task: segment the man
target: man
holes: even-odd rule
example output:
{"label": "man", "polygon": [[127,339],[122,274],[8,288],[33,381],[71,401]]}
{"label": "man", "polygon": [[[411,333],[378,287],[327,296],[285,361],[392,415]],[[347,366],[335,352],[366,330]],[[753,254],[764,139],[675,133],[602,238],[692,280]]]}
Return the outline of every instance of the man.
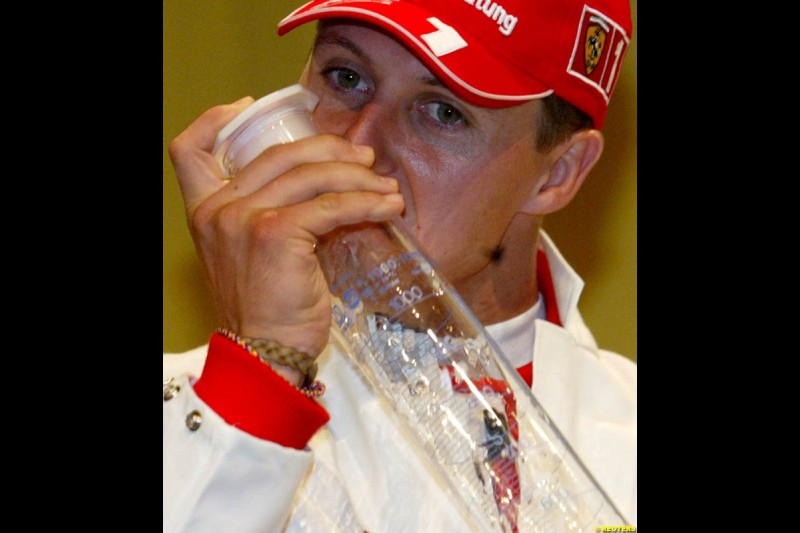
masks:
{"label": "man", "polygon": [[[228,181],[210,153],[217,133],[253,100],[248,98],[207,111],[170,145],[196,246],[207,272],[223,331],[214,335],[209,345],[180,356],[165,356],[164,417],[164,529],[170,531],[464,531],[475,525],[418,458],[376,397],[329,339],[332,304],[314,245],[328,233],[345,225],[389,220],[398,215],[529,383],[546,410],[628,521],[636,523],[636,368],[627,358],[599,350],[576,309],[580,282],[541,229],[543,217],[568,205],[603,151],[602,124],[631,32],[629,6],[620,0],[597,2],[508,0],[504,1],[314,1],[289,15],[279,26],[280,34],[311,20],[320,20],[317,39],[300,81],[320,98],[313,120],[324,134],[269,149]],[[316,363],[324,395],[309,376],[310,363]],[[510,532],[518,528],[513,515],[503,522]]]}

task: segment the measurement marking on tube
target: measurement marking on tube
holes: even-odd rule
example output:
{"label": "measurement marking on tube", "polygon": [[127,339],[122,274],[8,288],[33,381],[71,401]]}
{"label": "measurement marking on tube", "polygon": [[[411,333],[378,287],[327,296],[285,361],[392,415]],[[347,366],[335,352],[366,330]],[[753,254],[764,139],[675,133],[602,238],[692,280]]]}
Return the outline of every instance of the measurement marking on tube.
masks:
{"label": "measurement marking on tube", "polygon": [[389,304],[395,312],[399,312],[422,300],[425,296],[420,287],[415,285],[392,298]]}

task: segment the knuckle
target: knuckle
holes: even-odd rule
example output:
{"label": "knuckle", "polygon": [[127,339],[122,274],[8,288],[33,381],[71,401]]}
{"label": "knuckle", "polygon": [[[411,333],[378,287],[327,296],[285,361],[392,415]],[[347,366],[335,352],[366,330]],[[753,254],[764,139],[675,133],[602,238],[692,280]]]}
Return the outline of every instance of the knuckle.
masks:
{"label": "knuckle", "polygon": [[340,194],[335,193],[331,192],[327,192],[319,196],[317,199],[320,208],[326,212],[330,213],[334,213],[338,211],[342,206],[342,198]]}
{"label": "knuckle", "polygon": [[241,233],[241,229],[243,222],[243,215],[242,211],[236,202],[231,203],[220,207],[215,205],[210,202],[203,202],[195,209],[190,222],[192,232],[199,236],[209,239],[220,237],[225,240],[229,240],[237,235]]}
{"label": "knuckle", "polygon": [[246,214],[240,206],[239,202],[233,202],[222,207],[216,216],[216,224],[217,230],[225,239],[229,240],[236,237],[237,235],[241,235],[243,226],[246,224]]}
{"label": "knuckle", "polygon": [[182,159],[183,159],[188,150],[187,143],[185,140],[185,134],[180,134],[171,141],[168,147],[169,156],[174,165]]}
{"label": "knuckle", "polygon": [[281,227],[283,224],[276,210],[268,209],[259,213],[254,219],[252,223],[249,227],[249,231],[251,239],[258,244],[265,245],[278,239],[278,236],[281,232]]}
{"label": "knuckle", "polygon": [[213,231],[215,215],[216,215],[215,211],[210,207],[208,203],[201,203],[194,211],[189,222],[190,228],[192,233],[202,236],[207,236]]}

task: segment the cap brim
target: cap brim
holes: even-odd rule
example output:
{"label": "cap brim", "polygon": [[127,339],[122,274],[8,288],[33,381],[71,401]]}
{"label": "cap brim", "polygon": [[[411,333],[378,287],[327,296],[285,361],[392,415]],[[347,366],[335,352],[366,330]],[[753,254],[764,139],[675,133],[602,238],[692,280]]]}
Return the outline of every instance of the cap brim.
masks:
{"label": "cap brim", "polygon": [[507,107],[550,95],[553,91],[540,82],[522,73],[505,60],[489,50],[473,35],[460,28],[456,20],[444,20],[440,21],[456,29],[468,46],[446,53],[436,54],[420,36],[431,34],[438,30],[427,20],[434,15],[418,5],[405,2],[375,2],[331,0],[316,0],[296,9],[278,24],[278,34],[282,35],[302,24],[315,20],[331,18],[348,18],[369,22],[387,31],[411,49],[420,60],[455,94],[474,105],[494,108]]}

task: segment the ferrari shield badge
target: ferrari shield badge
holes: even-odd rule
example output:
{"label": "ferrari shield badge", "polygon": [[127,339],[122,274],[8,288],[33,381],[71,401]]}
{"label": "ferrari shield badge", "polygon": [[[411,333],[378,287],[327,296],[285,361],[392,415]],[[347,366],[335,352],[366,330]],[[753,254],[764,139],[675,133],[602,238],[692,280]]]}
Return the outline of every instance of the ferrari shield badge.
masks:
{"label": "ferrari shield badge", "polygon": [[607,33],[601,25],[597,24],[590,24],[587,28],[585,38],[585,45],[584,49],[585,53],[585,66],[586,74],[590,75],[598,65],[604,49]]}

